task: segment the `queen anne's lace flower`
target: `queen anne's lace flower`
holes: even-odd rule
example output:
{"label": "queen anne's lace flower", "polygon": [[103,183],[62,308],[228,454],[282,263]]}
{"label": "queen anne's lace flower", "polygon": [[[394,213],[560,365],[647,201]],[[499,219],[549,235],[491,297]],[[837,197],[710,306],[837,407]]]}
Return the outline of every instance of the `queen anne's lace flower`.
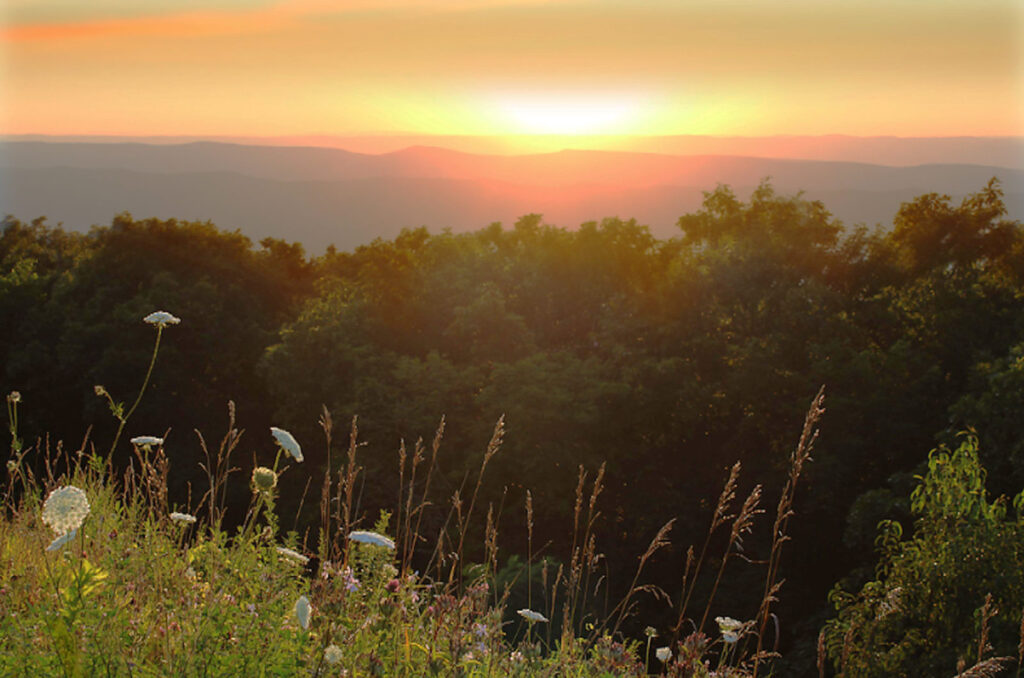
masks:
{"label": "queen anne's lace flower", "polygon": [[353,531],[348,536],[348,540],[364,543],[372,544],[393,550],[395,549],[395,545],[394,541],[387,537],[378,533],[369,531]]}
{"label": "queen anne's lace flower", "polygon": [[65,486],[54,490],[50,493],[43,505],[42,519],[59,537],[71,531],[79,528],[91,509],[85,492],[75,486]]}
{"label": "queen anne's lace flower", "polygon": [[57,551],[64,545],[75,538],[77,534],[77,529],[74,529],[54,539],[46,549],[47,552]]}
{"label": "queen anne's lace flower", "polygon": [[173,512],[169,514],[170,519],[178,522],[187,523],[194,523],[197,521],[196,517],[190,514],[183,513],[179,512]]}
{"label": "queen anne's lace flower", "polygon": [[144,322],[154,325],[161,328],[165,327],[168,325],[175,325],[180,323],[180,318],[177,317],[166,311],[157,311],[152,313],[151,313],[144,318]]}
{"label": "queen anne's lace flower", "polygon": [[518,610],[518,614],[529,622],[531,623],[542,622],[548,622],[549,620],[540,613],[526,608]]}
{"label": "queen anne's lace flower", "polygon": [[740,632],[745,623],[729,617],[716,617],[715,621],[718,624],[723,637],[723,641],[730,644],[738,641]]}
{"label": "queen anne's lace flower", "polygon": [[306,565],[309,561],[309,558],[291,549],[283,547],[277,547],[276,549],[277,553],[290,559],[300,564]]}
{"label": "queen anne's lace flower", "polygon": [[342,651],[336,644],[330,644],[325,650],[324,659],[328,665],[336,665],[342,661],[343,655]]}
{"label": "queen anne's lace flower", "polygon": [[300,625],[304,630],[308,629],[310,619],[312,611],[312,607],[308,599],[304,594],[297,599],[294,607],[294,611],[297,619]]}
{"label": "queen anne's lace flower", "polygon": [[157,446],[162,446],[164,442],[163,438],[151,436],[138,436],[131,439],[130,442],[136,446],[145,447],[156,445]]}
{"label": "queen anne's lace flower", "polygon": [[279,446],[288,454],[295,458],[296,462],[303,462],[303,457],[300,446],[292,435],[288,431],[275,427],[270,427],[271,432]]}
{"label": "queen anne's lace flower", "polygon": [[264,492],[268,492],[276,487],[277,481],[277,475],[272,469],[265,467],[256,467],[253,472],[252,479],[253,486],[259,491]]}

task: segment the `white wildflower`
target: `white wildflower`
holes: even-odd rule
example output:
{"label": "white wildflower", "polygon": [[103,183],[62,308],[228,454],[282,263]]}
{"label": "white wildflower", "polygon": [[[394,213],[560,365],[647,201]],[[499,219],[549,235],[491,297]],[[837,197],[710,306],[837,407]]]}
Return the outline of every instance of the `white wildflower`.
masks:
{"label": "white wildflower", "polygon": [[151,436],[137,436],[129,440],[132,444],[140,447],[161,446],[165,443],[163,438]]}
{"label": "white wildflower", "polygon": [[330,644],[325,650],[324,659],[328,665],[336,665],[342,661],[343,655],[342,651],[336,644]]}
{"label": "white wildflower", "polygon": [[256,467],[253,472],[252,479],[253,486],[259,491],[268,492],[277,486],[277,475],[272,469],[265,467]]}
{"label": "white wildflower", "polygon": [[658,660],[663,663],[667,663],[671,658],[671,651],[669,647],[661,647],[656,649],[655,656]]}
{"label": "white wildflower", "polygon": [[277,547],[276,549],[277,553],[290,559],[300,564],[306,565],[309,561],[309,558],[291,549],[283,547]]}
{"label": "white wildflower", "polygon": [[47,525],[59,536],[79,528],[91,509],[85,492],[75,486],[65,486],[54,490],[50,493],[43,505],[42,520]]}
{"label": "white wildflower", "polygon": [[723,637],[724,642],[729,643],[734,643],[738,641],[740,636],[740,632],[745,623],[729,617],[716,617],[715,621],[718,625]]}
{"label": "white wildflower", "polygon": [[57,551],[64,545],[76,537],[78,529],[74,529],[54,539],[46,549],[47,552]]}
{"label": "white wildflower", "polygon": [[548,622],[549,620],[540,613],[526,608],[518,610],[518,614],[529,622],[531,623],[542,622]]}
{"label": "white wildflower", "polygon": [[291,455],[298,462],[303,462],[303,457],[300,446],[292,435],[288,431],[275,427],[270,427],[271,432],[277,443],[286,453]]}
{"label": "white wildflower", "polygon": [[198,520],[194,515],[178,512],[171,512],[169,515],[170,519],[177,522],[188,523],[194,523]]}
{"label": "white wildflower", "polygon": [[175,325],[180,323],[180,318],[177,317],[166,311],[157,311],[152,313],[151,313],[144,318],[144,322],[154,325],[161,328],[165,327],[168,325]]}
{"label": "white wildflower", "polygon": [[294,608],[294,612],[300,625],[304,630],[308,629],[310,619],[312,612],[312,607],[308,599],[304,594],[297,599]]}
{"label": "white wildflower", "polygon": [[387,537],[378,533],[370,531],[353,531],[348,536],[348,540],[364,543],[372,544],[393,550],[395,549],[395,545],[394,541]]}
{"label": "white wildflower", "polygon": [[21,396],[20,392],[16,391],[12,391],[7,397],[7,402],[14,404],[21,402]]}

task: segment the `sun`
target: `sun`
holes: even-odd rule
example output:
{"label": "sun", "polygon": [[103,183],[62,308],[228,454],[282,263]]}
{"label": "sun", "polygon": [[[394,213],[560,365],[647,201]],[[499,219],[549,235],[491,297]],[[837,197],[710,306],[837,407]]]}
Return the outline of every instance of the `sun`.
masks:
{"label": "sun", "polygon": [[630,132],[631,125],[635,123],[640,112],[640,102],[634,97],[607,95],[505,95],[495,99],[495,106],[504,126],[512,133],[529,134],[583,135],[592,134],[621,134]]}

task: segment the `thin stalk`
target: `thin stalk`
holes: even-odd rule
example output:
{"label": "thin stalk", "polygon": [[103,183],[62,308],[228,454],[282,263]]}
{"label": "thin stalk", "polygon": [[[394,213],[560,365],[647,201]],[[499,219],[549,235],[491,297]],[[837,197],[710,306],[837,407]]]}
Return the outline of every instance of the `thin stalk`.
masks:
{"label": "thin stalk", "polygon": [[142,386],[136,399],[131,407],[126,414],[118,417],[120,423],[109,452],[108,455],[108,464],[113,454],[127,421],[137,408],[147,387],[152,374],[159,348],[163,329],[163,325],[157,325],[157,334],[150,362]]}

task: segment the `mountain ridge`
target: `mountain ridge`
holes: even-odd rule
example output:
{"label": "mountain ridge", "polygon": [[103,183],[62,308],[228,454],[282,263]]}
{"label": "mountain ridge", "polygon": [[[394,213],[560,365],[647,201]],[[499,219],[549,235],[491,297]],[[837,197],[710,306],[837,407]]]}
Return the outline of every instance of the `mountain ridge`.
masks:
{"label": "mountain ridge", "polygon": [[496,221],[511,223],[525,213],[542,213],[548,222],[567,227],[606,217],[636,218],[660,238],[675,235],[677,217],[700,208],[703,192],[725,183],[743,197],[768,176],[778,192],[816,199],[847,225],[889,223],[901,203],[923,193],[949,194],[956,200],[983,187],[992,176],[1000,177],[1011,219],[1024,216],[1024,171],[1003,167],[950,163],[898,167],[839,161],[810,161],[710,155],[691,156],[569,149],[556,153],[521,156],[483,156],[439,147],[411,148],[380,156],[336,149],[251,146],[206,142],[158,146],[142,144],[65,144],[50,142],[0,142],[0,212],[26,220],[44,215],[77,231],[108,222],[117,213],[214,222],[223,229],[238,229],[257,240],[269,236],[300,241],[315,252],[331,244],[348,250],[377,237],[392,237],[405,227],[451,228],[455,232],[479,228]]}

